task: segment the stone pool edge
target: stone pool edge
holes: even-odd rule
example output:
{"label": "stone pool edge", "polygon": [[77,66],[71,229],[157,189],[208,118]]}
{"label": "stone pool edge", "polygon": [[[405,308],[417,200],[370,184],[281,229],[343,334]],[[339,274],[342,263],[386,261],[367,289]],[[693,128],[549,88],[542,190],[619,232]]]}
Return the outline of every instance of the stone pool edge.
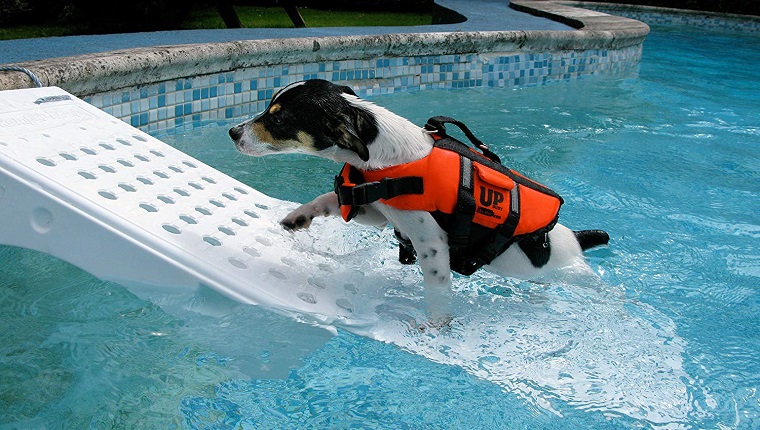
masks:
{"label": "stone pool edge", "polygon": [[[256,67],[289,64],[368,59],[380,57],[396,57],[527,52],[606,50],[621,50],[641,45],[649,31],[649,27],[642,22],[569,6],[556,1],[512,0],[509,5],[517,10],[558,20],[578,29],[574,31],[541,30],[410,33],[357,36],[335,36],[255,40],[142,48],[18,63],[36,74],[44,85],[58,86],[80,97],[126,88],[166,81]],[[0,90],[32,87],[32,81],[21,73],[0,73]]]}

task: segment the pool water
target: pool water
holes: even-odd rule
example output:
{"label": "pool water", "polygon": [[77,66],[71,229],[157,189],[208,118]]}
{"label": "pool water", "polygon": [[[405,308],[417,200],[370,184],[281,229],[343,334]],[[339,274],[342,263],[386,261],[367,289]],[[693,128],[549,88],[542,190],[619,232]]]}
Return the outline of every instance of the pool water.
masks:
{"label": "pool water", "polygon": [[[389,324],[372,331],[384,343],[338,328],[337,336],[252,306],[233,304],[210,294],[193,296],[185,302],[151,302],[140,299],[118,284],[103,282],[57,259],[30,251],[0,246],[0,394],[0,428],[595,428],[686,427],[760,428],[760,153],[760,82],[757,78],[760,35],[713,32],[686,27],[655,27],[647,40],[638,77],[598,77],[519,90],[477,89],[408,93],[372,98],[376,102],[422,125],[429,116],[444,114],[463,120],[511,166],[551,186],[565,198],[561,221],[572,228],[604,228],[613,237],[609,247],[587,253],[596,276],[541,285],[484,275],[455,279],[459,316],[450,330],[420,334]],[[274,197],[304,202],[329,189],[338,166],[329,161],[294,155],[256,159],[236,154],[223,127],[213,124],[186,134],[164,133],[159,138]],[[195,301],[216,302],[215,313],[193,311]],[[389,241],[379,242],[377,252],[387,254]],[[405,293],[389,292],[389,304]],[[417,284],[414,270],[405,269]]]}

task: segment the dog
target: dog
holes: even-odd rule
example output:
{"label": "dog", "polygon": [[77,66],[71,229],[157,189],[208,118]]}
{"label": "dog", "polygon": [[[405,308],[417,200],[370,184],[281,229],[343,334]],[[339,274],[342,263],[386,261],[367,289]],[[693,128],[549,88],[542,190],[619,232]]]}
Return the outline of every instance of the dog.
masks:
{"label": "dog", "polygon": [[[246,155],[261,156],[277,153],[307,153],[347,164],[363,171],[370,171],[395,166],[424,158],[433,150],[434,140],[430,132],[380,106],[359,98],[350,87],[338,85],[328,81],[315,79],[293,83],[279,90],[262,113],[231,128],[228,132],[238,151]],[[399,209],[379,201],[360,206],[353,219],[362,224],[382,227],[389,223],[395,228],[401,240],[409,240],[418,254],[418,263],[423,274],[428,317],[439,318],[448,314],[451,296],[450,248],[446,231],[440,227],[429,211]],[[575,232],[558,223],[552,229],[534,240],[523,240],[511,245],[483,268],[500,276],[533,279],[583,260],[583,250],[608,243],[609,235],[600,229]],[[316,216],[341,216],[337,192],[328,192],[295,209],[280,222],[283,227],[292,231],[308,228]]]}

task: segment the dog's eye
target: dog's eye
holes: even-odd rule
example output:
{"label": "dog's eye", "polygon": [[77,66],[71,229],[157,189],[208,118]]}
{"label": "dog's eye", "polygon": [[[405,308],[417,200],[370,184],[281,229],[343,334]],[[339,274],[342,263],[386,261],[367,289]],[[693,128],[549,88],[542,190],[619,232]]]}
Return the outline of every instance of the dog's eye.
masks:
{"label": "dog's eye", "polygon": [[271,119],[275,124],[280,125],[284,122],[283,121],[280,115],[271,115]]}

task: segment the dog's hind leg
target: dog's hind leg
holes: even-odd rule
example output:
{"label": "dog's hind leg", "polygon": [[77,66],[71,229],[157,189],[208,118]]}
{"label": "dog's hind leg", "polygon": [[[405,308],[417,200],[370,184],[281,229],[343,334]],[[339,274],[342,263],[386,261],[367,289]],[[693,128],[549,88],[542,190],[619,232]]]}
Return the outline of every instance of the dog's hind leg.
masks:
{"label": "dog's hind leg", "polygon": [[408,237],[417,253],[417,261],[423,273],[425,288],[425,300],[430,318],[434,321],[450,318],[451,286],[451,274],[449,262],[449,251],[447,234],[437,223],[430,213],[422,211],[399,210],[385,205],[376,205],[377,209],[385,214],[390,223],[406,237]]}

